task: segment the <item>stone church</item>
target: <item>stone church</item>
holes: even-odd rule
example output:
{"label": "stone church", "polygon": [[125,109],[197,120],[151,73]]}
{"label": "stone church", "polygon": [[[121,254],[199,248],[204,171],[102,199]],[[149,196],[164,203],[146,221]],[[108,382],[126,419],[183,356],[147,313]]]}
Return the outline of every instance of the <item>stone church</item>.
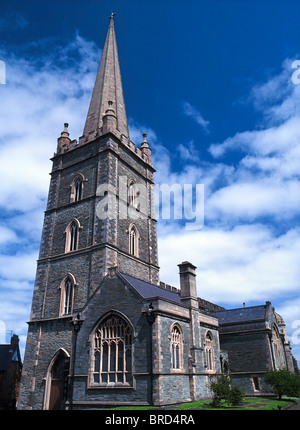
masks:
{"label": "stone church", "polygon": [[[196,278],[196,266],[186,261],[178,264],[180,288],[176,289],[159,281],[156,221],[153,212],[154,169],[151,159],[151,150],[145,134],[139,147],[130,141],[121,79],[114,25],[114,18],[112,14],[82,136],[77,140],[70,140],[67,123],[58,139],[56,151],[52,159],[53,164],[47,206],[45,214],[26,346],[18,409],[88,409],[106,407],[110,405],[160,405],[191,401],[211,396],[210,381],[213,376],[229,371],[247,393],[259,394],[267,391],[262,375],[268,370],[284,366],[294,370],[294,363],[283,320],[274,310],[269,302],[259,306],[228,310],[197,297]],[[146,204],[140,204],[142,192]]]}

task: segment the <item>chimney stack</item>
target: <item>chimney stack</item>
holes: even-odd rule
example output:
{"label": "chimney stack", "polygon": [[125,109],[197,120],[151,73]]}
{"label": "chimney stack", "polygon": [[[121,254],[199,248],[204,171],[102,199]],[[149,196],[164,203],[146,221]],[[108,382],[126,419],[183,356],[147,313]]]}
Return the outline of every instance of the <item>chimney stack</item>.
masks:
{"label": "chimney stack", "polygon": [[189,304],[194,307],[198,307],[197,295],[196,280],[196,275],[195,271],[196,267],[189,262],[185,261],[178,265],[179,269],[180,281],[180,287],[181,291],[180,292],[181,300],[185,300],[185,301],[189,300]]}

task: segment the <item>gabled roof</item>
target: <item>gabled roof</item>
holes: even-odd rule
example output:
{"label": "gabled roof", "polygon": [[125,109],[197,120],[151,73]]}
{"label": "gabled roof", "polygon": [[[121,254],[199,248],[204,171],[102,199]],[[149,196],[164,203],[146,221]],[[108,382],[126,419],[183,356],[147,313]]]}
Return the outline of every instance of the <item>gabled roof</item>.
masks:
{"label": "gabled roof", "polygon": [[177,303],[181,303],[180,297],[178,293],[168,290],[142,280],[123,273],[119,273],[144,299],[152,298],[156,298],[156,297],[172,301]]}
{"label": "gabled roof", "polygon": [[257,305],[259,306],[246,307],[242,308],[232,309],[221,311],[215,313],[219,321],[219,325],[235,323],[240,323],[252,321],[265,320],[266,314],[266,305]]}

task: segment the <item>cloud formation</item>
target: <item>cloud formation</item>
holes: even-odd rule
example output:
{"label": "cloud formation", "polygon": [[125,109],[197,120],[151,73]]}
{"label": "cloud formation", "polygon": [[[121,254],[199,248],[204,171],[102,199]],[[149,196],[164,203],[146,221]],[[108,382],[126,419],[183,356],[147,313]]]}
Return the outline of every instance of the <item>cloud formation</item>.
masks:
{"label": "cloud formation", "polygon": [[183,102],[182,104],[183,112],[186,116],[190,117],[198,124],[203,128],[203,129],[207,134],[209,131],[209,121],[205,120],[203,116],[198,109],[197,109],[188,102]]}
{"label": "cloud formation", "polygon": [[20,342],[22,353],[24,348],[32,296],[41,231],[49,184],[49,173],[51,169],[51,163],[49,159],[56,149],[56,140],[63,128],[63,123],[68,121],[71,138],[78,138],[82,133],[90,96],[99,62],[100,52],[96,45],[75,34],[72,40],[63,45],[51,42],[52,49],[49,51],[49,40],[39,40],[34,49],[40,52],[39,57],[28,55],[34,46],[24,46],[18,56],[3,49],[0,52],[0,58],[5,58],[6,68],[6,84],[0,86],[1,95],[0,114],[0,155],[1,159],[0,182],[0,205],[1,211],[0,230],[0,314],[8,332],[13,331],[20,335]]}

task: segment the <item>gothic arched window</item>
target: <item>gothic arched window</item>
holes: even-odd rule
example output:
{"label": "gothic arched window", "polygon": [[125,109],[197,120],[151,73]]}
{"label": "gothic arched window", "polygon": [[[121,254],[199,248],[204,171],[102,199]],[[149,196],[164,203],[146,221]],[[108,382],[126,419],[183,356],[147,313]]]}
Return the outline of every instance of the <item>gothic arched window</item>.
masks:
{"label": "gothic arched window", "polygon": [[131,385],[132,381],[132,329],[128,322],[123,318],[118,315],[113,314],[104,319],[99,325],[95,331],[94,336],[94,364],[93,369],[92,384],[108,384]]}
{"label": "gothic arched window", "polygon": [[132,255],[137,257],[139,253],[138,244],[139,236],[138,231],[135,225],[132,225],[129,229],[129,253]]}
{"label": "gothic arched window", "polygon": [[79,233],[79,231],[80,225],[78,220],[75,219],[71,221],[71,222],[68,226],[65,232],[66,234],[65,252],[67,252],[74,251],[78,249]]}
{"label": "gothic arched window", "polygon": [[173,326],[171,333],[171,351],[172,369],[176,370],[177,369],[181,369],[182,367],[182,344],[183,346],[182,332],[180,326],[176,324],[176,325]]}
{"label": "gothic arched window", "polygon": [[128,186],[128,204],[133,207],[133,208],[138,209],[138,200],[139,192],[137,189],[137,187],[134,181],[131,181]]}
{"label": "gothic arched window", "polygon": [[214,370],[214,342],[212,334],[209,330],[206,334],[205,339],[205,357],[207,370]]}
{"label": "gothic arched window", "polygon": [[75,178],[71,185],[70,201],[73,202],[75,202],[81,200],[83,196],[83,185],[84,179],[82,175],[80,174],[78,174]]}
{"label": "gothic arched window", "polygon": [[60,315],[69,315],[72,313],[74,292],[75,280],[74,278],[70,273],[63,281],[60,286],[61,291],[60,308]]}

